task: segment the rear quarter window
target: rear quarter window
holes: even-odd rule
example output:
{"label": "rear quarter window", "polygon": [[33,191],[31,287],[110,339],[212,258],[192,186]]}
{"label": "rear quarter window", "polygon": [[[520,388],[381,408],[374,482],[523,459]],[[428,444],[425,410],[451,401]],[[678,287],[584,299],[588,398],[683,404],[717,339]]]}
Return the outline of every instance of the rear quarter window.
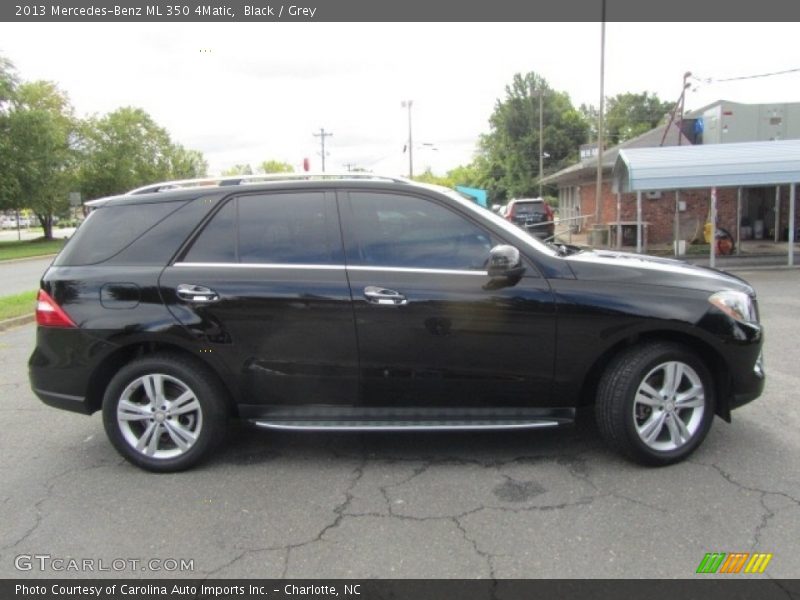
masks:
{"label": "rear quarter window", "polygon": [[119,253],[168,216],[185,205],[186,201],[103,206],[93,210],[75,233],[54,262],[55,266],[78,266],[102,263]]}

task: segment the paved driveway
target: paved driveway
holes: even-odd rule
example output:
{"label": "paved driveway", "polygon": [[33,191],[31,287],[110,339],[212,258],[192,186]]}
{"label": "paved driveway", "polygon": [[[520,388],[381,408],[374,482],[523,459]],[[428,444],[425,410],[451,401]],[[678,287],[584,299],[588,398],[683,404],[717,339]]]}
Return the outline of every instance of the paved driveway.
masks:
{"label": "paved driveway", "polygon": [[39,280],[54,259],[50,256],[45,258],[35,258],[20,260],[0,262],[0,296],[10,295],[39,289]]}
{"label": "paved driveway", "polygon": [[[766,575],[800,578],[800,468],[799,352],[800,271],[766,271],[744,274],[760,289],[762,317],[769,331],[765,357],[770,381],[762,399],[736,412],[731,426],[717,419],[705,445],[686,463],[663,469],[641,469],[607,451],[591,428],[509,433],[327,435],[260,432],[243,426],[233,429],[228,446],[211,462],[186,474],[148,475],[120,460],[106,440],[99,415],[89,418],[44,407],[28,390],[24,364],[33,344],[34,327],[27,326],[0,334],[0,538],[0,577],[85,576],[93,573],[18,572],[14,566],[16,555],[48,554],[53,557],[104,560],[188,559],[194,568],[183,576],[252,577],[691,577],[706,551],[758,551],[774,553]],[[165,572],[142,571],[140,563],[101,576],[161,576]]]}

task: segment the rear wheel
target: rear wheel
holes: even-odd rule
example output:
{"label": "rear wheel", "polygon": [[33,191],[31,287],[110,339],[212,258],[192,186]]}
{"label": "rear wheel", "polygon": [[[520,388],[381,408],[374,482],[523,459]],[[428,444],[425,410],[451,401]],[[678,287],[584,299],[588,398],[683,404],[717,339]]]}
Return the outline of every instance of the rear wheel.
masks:
{"label": "rear wheel", "polygon": [[111,442],[126,459],[144,469],[165,472],[182,470],[193,466],[207,456],[217,446],[224,436],[227,416],[223,390],[217,381],[189,359],[177,355],[159,354],[135,360],[124,367],[113,377],[106,390],[103,403],[104,426]]}
{"label": "rear wheel", "polygon": [[633,460],[647,465],[666,465],[681,461],[691,454],[702,442],[713,422],[715,401],[712,377],[703,362],[693,353],[681,345],[664,342],[653,342],[632,347],[618,355],[607,368],[600,381],[595,411],[600,432],[610,445]]}

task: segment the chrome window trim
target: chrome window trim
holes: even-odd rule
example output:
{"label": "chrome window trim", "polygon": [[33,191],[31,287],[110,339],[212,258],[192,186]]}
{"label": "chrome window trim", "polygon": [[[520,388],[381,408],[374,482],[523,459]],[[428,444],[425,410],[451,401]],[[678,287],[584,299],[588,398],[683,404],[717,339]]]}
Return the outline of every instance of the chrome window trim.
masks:
{"label": "chrome window trim", "polygon": [[436,274],[475,275],[484,277],[488,276],[487,271],[449,269],[423,268],[401,267],[371,266],[356,265],[347,267],[348,270],[361,271],[375,271],[386,272],[409,273]]}
{"label": "chrome window trim", "polygon": [[177,262],[172,266],[179,267],[206,268],[249,268],[272,269],[281,269],[285,270],[289,269],[302,270],[345,270],[345,265],[307,264],[266,263],[243,263],[221,262]]}
{"label": "chrome window trim", "polygon": [[367,266],[356,265],[356,266],[315,264],[255,263],[203,262],[177,262],[172,266],[179,267],[202,268],[244,268],[314,270],[343,270],[389,272],[404,273],[435,274],[468,275],[487,277],[489,273],[482,271],[401,267]]}

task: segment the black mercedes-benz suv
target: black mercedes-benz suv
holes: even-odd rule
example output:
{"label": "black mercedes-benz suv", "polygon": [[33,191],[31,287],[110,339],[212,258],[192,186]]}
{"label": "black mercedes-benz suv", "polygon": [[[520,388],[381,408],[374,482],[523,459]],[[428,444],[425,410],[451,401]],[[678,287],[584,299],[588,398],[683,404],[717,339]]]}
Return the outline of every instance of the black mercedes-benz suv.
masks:
{"label": "black mercedes-benz suv", "polygon": [[46,404],[87,414],[101,410],[109,440],[131,463],[155,471],[180,471],[207,457],[224,436],[229,417],[247,420],[265,428],[307,430],[470,430],[550,427],[573,421],[578,408],[593,405],[601,433],[610,445],[636,461],[658,466],[682,460],[701,444],[716,414],[729,421],[731,410],[758,397],[765,385],[761,351],[763,337],[753,288],[739,278],[677,261],[542,243],[500,217],[446,189],[371,175],[303,176],[240,178],[158,184],[90,203],[91,213],[44,274],[37,302],[37,345],[29,361],[31,388]]}

